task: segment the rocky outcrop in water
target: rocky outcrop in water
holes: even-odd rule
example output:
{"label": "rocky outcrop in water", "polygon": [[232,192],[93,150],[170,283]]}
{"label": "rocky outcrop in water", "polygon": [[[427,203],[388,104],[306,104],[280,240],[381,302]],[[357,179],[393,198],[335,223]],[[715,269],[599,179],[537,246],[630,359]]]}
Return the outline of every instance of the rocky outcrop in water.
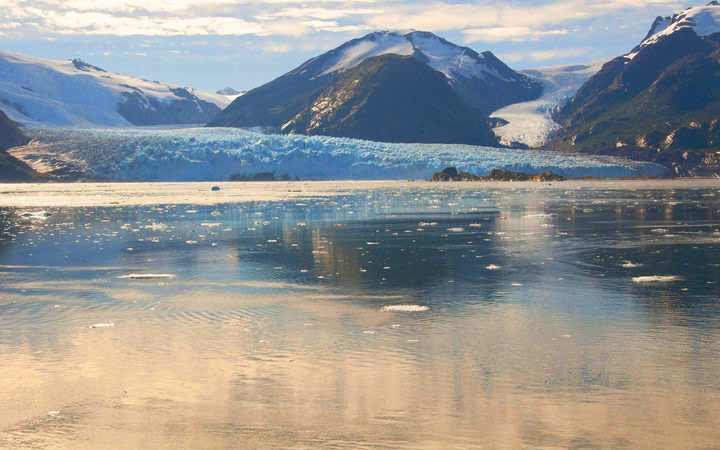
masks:
{"label": "rocky outcrop in water", "polygon": [[430,181],[440,182],[445,181],[532,181],[537,182],[564,181],[568,178],[548,171],[538,174],[528,174],[520,172],[515,172],[507,170],[497,169],[492,170],[487,176],[480,176],[464,172],[459,172],[455,167],[448,167],[442,171],[431,176]]}

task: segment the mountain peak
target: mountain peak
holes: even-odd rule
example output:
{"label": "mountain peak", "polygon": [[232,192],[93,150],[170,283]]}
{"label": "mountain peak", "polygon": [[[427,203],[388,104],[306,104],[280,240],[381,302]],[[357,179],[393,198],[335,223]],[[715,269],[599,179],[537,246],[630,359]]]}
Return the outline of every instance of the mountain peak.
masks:
{"label": "mountain peak", "polygon": [[243,92],[237,90],[231,87],[227,87],[216,91],[217,94],[229,96],[236,96],[242,94]]}
{"label": "mountain peak", "polygon": [[699,37],[707,36],[720,32],[720,1],[714,0],[703,6],[690,7],[671,16],[664,17],[660,16],[655,19],[648,34],[638,47],[641,48],[655,43],[667,36],[681,29],[691,28]]}
{"label": "mountain peak", "polygon": [[105,72],[105,70],[90,64],[86,62],[79,58],[71,59],[71,63],[75,66],[74,67],[81,71],[90,72],[94,71],[99,72]]}

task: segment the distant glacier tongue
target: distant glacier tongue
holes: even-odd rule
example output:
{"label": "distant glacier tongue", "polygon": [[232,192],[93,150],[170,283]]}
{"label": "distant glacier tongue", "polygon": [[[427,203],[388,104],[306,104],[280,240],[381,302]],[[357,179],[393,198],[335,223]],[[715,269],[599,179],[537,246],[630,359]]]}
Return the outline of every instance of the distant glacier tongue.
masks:
{"label": "distant glacier tongue", "polygon": [[28,130],[33,139],[45,144],[49,153],[61,154],[87,170],[91,176],[113,180],[162,181],[205,181],[226,180],[232,174],[249,174],[273,172],[278,176],[285,174],[303,179],[347,180],[392,179],[424,179],[448,166],[478,174],[486,174],[493,169],[504,169],[529,173],[548,171],[572,177],[594,176],[603,177],[657,176],[665,170],[661,166],[604,157],[591,157],[551,152],[440,144],[390,144],[340,138],[276,135],[267,135],[241,129],[221,128],[202,128],[171,130],[141,129],[116,130],[84,129],[38,129]]}

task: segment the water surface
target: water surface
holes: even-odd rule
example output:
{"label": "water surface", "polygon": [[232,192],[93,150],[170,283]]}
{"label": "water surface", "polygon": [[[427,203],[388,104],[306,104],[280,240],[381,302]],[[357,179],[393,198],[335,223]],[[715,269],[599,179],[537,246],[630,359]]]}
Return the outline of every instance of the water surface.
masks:
{"label": "water surface", "polygon": [[[652,189],[631,183],[627,189],[600,184],[548,184],[433,186],[401,183],[256,202],[116,205],[76,207],[5,207],[0,213],[0,448],[117,448],[717,448],[720,433],[720,184],[688,188],[681,182]],[[265,185],[242,184],[246,197],[264,198]],[[137,280],[127,275],[164,275]],[[52,215],[22,216],[43,210]],[[177,189],[198,190],[189,183]]]}

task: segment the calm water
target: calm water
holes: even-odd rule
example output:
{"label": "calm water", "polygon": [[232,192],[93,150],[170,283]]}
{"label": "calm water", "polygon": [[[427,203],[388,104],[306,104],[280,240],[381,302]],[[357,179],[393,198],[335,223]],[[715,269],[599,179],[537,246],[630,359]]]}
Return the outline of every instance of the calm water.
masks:
{"label": "calm water", "polygon": [[[50,218],[22,218],[20,208],[0,211],[0,448],[134,449],[335,448],[720,448],[720,190],[657,190],[549,189],[538,184],[535,188],[476,189],[404,188],[366,190],[319,198],[260,203],[80,208],[50,208]],[[121,277],[132,274],[167,274],[175,277],[143,280]],[[386,311],[400,304],[419,311]]]}

